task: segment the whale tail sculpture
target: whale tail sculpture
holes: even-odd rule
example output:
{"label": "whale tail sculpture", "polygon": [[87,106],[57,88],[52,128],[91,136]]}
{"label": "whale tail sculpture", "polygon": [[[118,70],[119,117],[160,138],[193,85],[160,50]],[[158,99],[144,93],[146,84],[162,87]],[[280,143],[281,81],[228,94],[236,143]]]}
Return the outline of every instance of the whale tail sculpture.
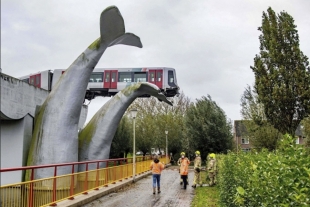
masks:
{"label": "whale tail sculpture", "polygon": [[[150,95],[156,97],[160,100],[165,102],[170,105],[172,104],[167,98],[167,97],[162,94],[157,86],[151,83],[143,82],[135,83],[127,87],[119,92],[99,109],[97,112],[85,127],[81,131],[79,134],[79,161],[98,160],[108,159],[109,158],[111,143],[113,139],[119,123],[125,112],[130,105],[134,100],[140,96],[145,95]],[[96,169],[96,165],[91,164],[87,165],[89,170]],[[79,166],[79,171],[85,171],[85,166]],[[101,162],[100,167],[104,167],[105,164]]]}
{"label": "whale tail sculpture", "polygon": [[[91,74],[107,47],[119,44],[134,46],[141,48],[142,44],[139,37],[131,33],[125,33],[125,27],[123,18],[116,6],[107,7],[101,14],[100,21],[100,37],[93,42],[70,66],[55,85],[35,117],[35,121],[32,139],[27,162],[27,166],[36,165],[74,162],[78,161],[78,124],[85,93]],[[53,175],[53,169],[38,169],[35,173],[35,178],[39,178],[48,177]],[[71,168],[62,168],[58,171],[58,175],[67,174],[71,172]],[[26,173],[26,180],[29,180],[29,173]]]}
{"label": "whale tail sculpture", "polygon": [[[102,43],[107,43],[109,47],[114,45],[121,44],[139,47],[140,48],[142,48],[142,44],[139,37],[131,33],[125,33],[125,27],[123,18],[119,11],[117,7],[113,6],[111,6],[104,10],[101,15],[100,20],[100,32],[101,36],[100,39]],[[111,22],[111,19],[113,19],[113,22]]]}
{"label": "whale tail sculpture", "polygon": [[119,44],[122,44],[142,48],[142,44],[139,37],[131,33],[125,33],[125,27],[123,18],[118,9],[118,8],[114,6],[111,6],[107,8],[101,13],[100,22],[100,38],[98,38],[95,42],[91,44],[89,48],[96,49],[98,49],[103,46],[104,48]]}

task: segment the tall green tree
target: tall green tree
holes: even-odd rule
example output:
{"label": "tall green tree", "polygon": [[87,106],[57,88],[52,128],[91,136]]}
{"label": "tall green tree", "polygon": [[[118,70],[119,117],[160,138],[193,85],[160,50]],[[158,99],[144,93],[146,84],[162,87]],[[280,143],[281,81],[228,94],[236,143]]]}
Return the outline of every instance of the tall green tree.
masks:
{"label": "tall green tree", "polygon": [[186,120],[187,136],[190,147],[190,154],[194,154],[196,150],[200,151],[203,158],[205,158],[208,153],[226,153],[227,151],[232,149],[232,131],[231,133],[232,126],[230,121],[226,117],[225,112],[210,98],[212,97],[208,95],[207,97],[202,97],[201,99],[197,99],[195,103],[192,103],[187,111],[186,116]]}
{"label": "tall green tree", "polygon": [[241,98],[241,113],[242,117],[245,121],[242,122],[246,129],[246,136],[248,137],[251,144],[254,148],[259,149],[265,148],[271,151],[276,149],[278,140],[282,137],[281,133],[276,129],[268,122],[267,123],[266,117],[264,112],[264,108],[263,104],[258,102],[258,96],[256,92],[248,85]]}
{"label": "tall green tree", "polygon": [[284,11],[277,15],[269,6],[267,12],[263,12],[262,21],[262,26],[257,29],[263,33],[259,36],[260,44],[260,54],[254,58],[254,66],[250,66],[255,75],[255,89],[258,95],[258,99],[264,106],[264,110],[267,120],[277,129],[283,134],[288,133],[293,135],[301,120],[309,114],[310,94],[310,84],[309,65],[308,58],[302,52],[299,47],[299,38],[294,19],[288,13]]}

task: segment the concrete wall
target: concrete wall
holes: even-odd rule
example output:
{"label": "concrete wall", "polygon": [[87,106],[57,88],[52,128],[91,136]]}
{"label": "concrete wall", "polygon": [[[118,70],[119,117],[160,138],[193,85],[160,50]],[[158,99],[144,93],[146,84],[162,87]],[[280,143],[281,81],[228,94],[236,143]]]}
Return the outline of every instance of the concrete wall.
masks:
{"label": "concrete wall", "polygon": [[[49,93],[49,91],[35,87],[19,80],[2,73],[0,73],[1,100],[0,127],[1,164],[1,168],[9,168],[26,166],[29,149],[31,142],[36,107],[43,104]],[[21,171],[17,171],[15,172],[1,173],[1,185],[10,184],[23,181],[23,175]],[[81,129],[84,125],[87,117],[88,107],[87,105],[82,105],[81,112],[78,128]]]}
{"label": "concrete wall", "polygon": [[[31,140],[33,124],[33,119],[30,115],[26,115],[23,119],[17,120],[1,120],[0,131],[1,129],[1,168],[8,168],[25,166],[26,165],[29,148]],[[22,171],[17,171],[13,172],[5,172],[1,173],[1,185],[19,182],[22,181],[23,176]]]}
{"label": "concrete wall", "polygon": [[29,114],[34,117],[35,111],[37,105],[42,105],[49,93],[47,90],[41,89],[12,77],[1,73],[0,77],[1,87],[1,119],[20,119]]}

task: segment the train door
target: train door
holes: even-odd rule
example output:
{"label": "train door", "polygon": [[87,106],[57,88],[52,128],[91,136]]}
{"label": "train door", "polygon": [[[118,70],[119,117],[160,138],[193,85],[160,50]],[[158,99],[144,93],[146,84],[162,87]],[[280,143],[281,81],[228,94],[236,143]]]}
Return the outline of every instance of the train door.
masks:
{"label": "train door", "polygon": [[153,70],[149,70],[149,79],[148,77],[149,82],[154,84],[160,88],[163,88],[163,70],[161,69],[157,69]]}
{"label": "train door", "polygon": [[30,84],[40,88],[41,86],[41,74],[38,74],[30,76]]}
{"label": "train door", "polygon": [[116,70],[105,70],[104,73],[104,88],[108,88],[115,89],[117,88],[117,81],[118,75],[117,77],[118,71]]}

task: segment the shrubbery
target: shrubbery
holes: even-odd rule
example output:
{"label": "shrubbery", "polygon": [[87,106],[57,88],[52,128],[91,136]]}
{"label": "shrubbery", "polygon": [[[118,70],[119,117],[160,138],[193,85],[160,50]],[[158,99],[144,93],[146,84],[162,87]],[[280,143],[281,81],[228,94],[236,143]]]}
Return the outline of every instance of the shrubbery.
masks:
{"label": "shrubbery", "polygon": [[269,152],[263,149],[262,152],[242,153],[230,153],[227,155],[222,155],[219,164],[219,174],[218,176],[221,206],[248,206],[252,207],[259,206],[310,206],[310,155],[303,146],[297,145],[291,137],[286,135],[282,141],[281,146],[274,152]]}

